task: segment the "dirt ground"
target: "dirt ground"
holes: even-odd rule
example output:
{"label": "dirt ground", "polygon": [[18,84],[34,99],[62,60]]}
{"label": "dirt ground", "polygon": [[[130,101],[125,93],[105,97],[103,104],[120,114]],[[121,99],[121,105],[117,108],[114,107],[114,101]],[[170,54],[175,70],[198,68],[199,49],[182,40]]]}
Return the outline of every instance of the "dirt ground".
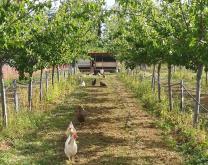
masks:
{"label": "dirt ground", "polygon": [[178,165],[183,164],[183,160],[180,154],[168,147],[165,143],[160,129],[156,127],[155,123],[156,119],[143,110],[139,102],[134,96],[116,76],[107,76],[103,81],[107,83],[108,87],[99,87],[99,80],[94,88],[88,83],[86,88],[80,89],[73,101],[75,106],[78,104],[82,104],[88,113],[87,121],[82,125],[76,125],[78,132],[78,162],[75,164],[84,165],[88,164],[91,165],[96,165],[100,164],[107,165],[137,165]]}

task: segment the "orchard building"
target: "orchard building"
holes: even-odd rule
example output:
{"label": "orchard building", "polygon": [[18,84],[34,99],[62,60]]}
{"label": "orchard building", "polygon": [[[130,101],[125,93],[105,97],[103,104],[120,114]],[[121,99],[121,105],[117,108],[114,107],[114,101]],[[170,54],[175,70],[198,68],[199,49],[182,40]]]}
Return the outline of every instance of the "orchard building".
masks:
{"label": "orchard building", "polygon": [[114,56],[110,53],[92,52],[93,53],[89,53],[89,55],[91,58],[91,60],[79,60],[78,63],[78,67],[81,72],[86,72],[97,73],[101,71],[102,70],[104,70],[104,72],[115,72],[118,68],[118,64]]}

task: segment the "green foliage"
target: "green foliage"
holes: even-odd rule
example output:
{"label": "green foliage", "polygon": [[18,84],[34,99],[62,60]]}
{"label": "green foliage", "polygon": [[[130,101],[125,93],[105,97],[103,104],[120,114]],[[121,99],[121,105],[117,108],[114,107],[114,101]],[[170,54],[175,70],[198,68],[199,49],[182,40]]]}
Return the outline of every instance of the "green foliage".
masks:
{"label": "green foliage", "polygon": [[100,15],[103,3],[104,2],[98,2],[79,0],[67,1],[62,3],[53,11],[50,1],[46,3],[43,3],[36,0],[34,1],[15,1],[11,3],[10,1],[3,1],[0,7],[1,22],[0,27],[0,37],[1,35],[0,44],[0,64],[8,63],[12,66],[16,67],[17,70],[22,73],[27,72],[30,76],[35,71],[48,66],[70,63],[87,54],[90,47],[94,47],[98,39],[97,34],[97,23],[100,19]]}
{"label": "green foliage", "polygon": [[206,18],[208,13],[207,10],[208,4],[206,0],[199,1],[195,0],[191,1],[188,0],[180,1],[169,0],[156,2],[152,0],[132,1],[123,1],[119,0],[117,6],[112,11],[113,14],[109,17],[107,22],[106,39],[108,41],[107,48],[117,54],[119,59],[123,61],[129,66],[135,66],[144,63],[149,64],[153,64],[161,62],[177,65],[182,65],[194,70],[196,70],[200,64],[207,65],[208,60],[207,55],[207,40],[206,29],[208,22]]}

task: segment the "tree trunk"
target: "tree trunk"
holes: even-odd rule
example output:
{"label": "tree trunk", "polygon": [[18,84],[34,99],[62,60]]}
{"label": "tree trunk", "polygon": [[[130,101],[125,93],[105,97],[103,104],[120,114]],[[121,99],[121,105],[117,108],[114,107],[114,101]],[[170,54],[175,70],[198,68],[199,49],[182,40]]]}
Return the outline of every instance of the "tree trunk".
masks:
{"label": "tree trunk", "polygon": [[1,94],[2,110],[2,116],[3,120],[2,121],[3,127],[7,127],[8,125],[8,120],[7,111],[6,96],[4,83],[3,76],[3,69],[2,71],[3,65],[0,65],[0,86]]}
{"label": "tree trunk", "polygon": [[53,65],[52,68],[52,85],[54,88],[54,79],[55,69],[55,65]]}
{"label": "tree trunk", "polygon": [[25,72],[20,70],[18,71],[19,77],[20,82],[21,80],[25,80],[26,78],[24,73]]}
{"label": "tree trunk", "polygon": [[30,74],[29,80],[28,93],[28,100],[29,106],[29,110],[32,111],[32,74]]}
{"label": "tree trunk", "polygon": [[64,79],[66,79],[65,67],[63,71]]}
{"label": "tree trunk", "polygon": [[136,77],[138,74],[138,66],[136,66]]}
{"label": "tree trunk", "polygon": [[18,112],[19,110],[18,95],[17,92],[17,87],[16,80],[14,80],[13,83],[14,97],[14,103],[15,109],[14,107],[15,112]]}
{"label": "tree trunk", "polygon": [[74,66],[73,70],[74,72],[74,76],[76,73],[76,66]]}
{"label": "tree trunk", "polygon": [[76,66],[75,59],[72,63],[72,74],[75,74],[76,72],[75,68]]}
{"label": "tree trunk", "polygon": [[40,85],[39,83],[40,87],[40,91],[39,95],[40,93],[39,97],[40,101],[42,101],[43,95],[43,86],[42,82],[43,78],[43,69],[41,67],[40,80]]}
{"label": "tree trunk", "polygon": [[58,84],[60,81],[60,76],[59,65],[57,65],[57,76]]}
{"label": "tree trunk", "polygon": [[48,84],[49,86],[48,79],[48,71],[45,72],[46,76],[46,93],[48,93]]}
{"label": "tree trunk", "polygon": [[158,71],[157,69],[158,75],[158,101],[161,102],[161,90],[160,77],[161,63],[159,63],[158,66]]}
{"label": "tree trunk", "polygon": [[68,77],[70,77],[71,73],[71,65],[69,63],[68,67],[69,65],[68,72]]}
{"label": "tree trunk", "polygon": [[196,78],[196,99],[194,112],[193,121],[193,125],[196,129],[197,128],[199,120],[200,104],[199,106],[200,102],[201,88],[201,79],[203,70],[203,66],[201,63],[198,67]]}
{"label": "tree trunk", "polygon": [[151,85],[153,93],[155,90],[155,63],[153,66],[152,76],[152,80]]}
{"label": "tree trunk", "polygon": [[169,110],[172,111],[173,107],[172,97],[172,93],[171,80],[171,75],[172,77],[171,72],[171,66],[172,65],[168,64],[168,91],[169,105]]}
{"label": "tree trunk", "polygon": [[173,72],[176,72],[176,66],[174,64],[173,68]]}
{"label": "tree trunk", "polygon": [[147,65],[145,63],[144,65],[144,70],[145,74],[147,70]]}

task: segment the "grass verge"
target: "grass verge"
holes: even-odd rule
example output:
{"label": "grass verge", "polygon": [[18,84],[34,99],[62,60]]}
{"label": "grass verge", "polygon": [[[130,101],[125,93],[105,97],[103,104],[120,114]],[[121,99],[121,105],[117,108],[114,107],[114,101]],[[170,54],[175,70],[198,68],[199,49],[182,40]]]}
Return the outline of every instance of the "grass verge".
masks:
{"label": "grass verge", "polygon": [[[25,109],[21,109],[19,113],[10,113],[9,120],[9,124],[8,128],[1,130],[0,135],[0,164],[4,165],[17,164],[53,164],[53,162],[57,162],[63,164],[63,155],[59,153],[63,153],[58,150],[63,150],[62,141],[62,132],[72,116],[72,111],[70,105],[65,103],[65,99],[71,94],[76,87],[76,81],[74,77],[72,77],[67,80],[55,85],[54,90],[53,88],[49,89],[49,93],[45,96],[43,101],[38,105],[34,106],[36,107],[33,111],[29,111]],[[59,147],[52,147],[57,146]]]}
{"label": "grass verge", "polygon": [[163,94],[162,98],[162,102],[158,103],[156,95],[152,93],[151,88],[149,81],[139,81],[123,73],[121,73],[119,77],[126,85],[129,88],[135,93],[136,97],[142,101],[144,106],[146,110],[155,115],[160,119],[157,124],[164,130],[164,140],[166,140],[167,144],[183,152],[186,159],[186,164],[193,165],[203,165],[208,164],[208,139],[207,134],[205,131],[192,128],[192,115],[188,113],[182,113],[176,107],[172,112],[168,111],[168,100],[164,94]]}

